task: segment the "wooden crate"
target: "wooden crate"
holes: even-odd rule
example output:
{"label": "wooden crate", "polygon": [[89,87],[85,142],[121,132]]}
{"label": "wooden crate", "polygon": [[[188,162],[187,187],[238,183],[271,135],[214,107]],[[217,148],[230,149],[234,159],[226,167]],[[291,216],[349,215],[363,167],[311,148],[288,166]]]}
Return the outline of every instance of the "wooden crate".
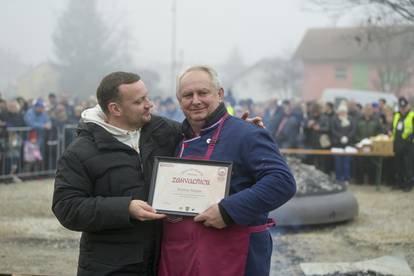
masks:
{"label": "wooden crate", "polygon": [[391,154],[394,152],[393,149],[393,141],[391,140],[374,140],[372,146],[372,152],[376,153],[387,154]]}

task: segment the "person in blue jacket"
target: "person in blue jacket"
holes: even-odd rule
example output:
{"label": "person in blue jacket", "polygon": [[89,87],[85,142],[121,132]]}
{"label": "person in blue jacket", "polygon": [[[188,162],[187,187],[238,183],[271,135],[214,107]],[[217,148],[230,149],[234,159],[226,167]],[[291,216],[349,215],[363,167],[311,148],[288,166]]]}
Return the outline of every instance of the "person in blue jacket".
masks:
{"label": "person in blue jacket", "polygon": [[51,128],[51,122],[50,118],[45,110],[45,105],[43,99],[39,98],[34,102],[32,107],[28,109],[24,116],[24,120],[26,125],[30,127],[36,131],[38,139],[37,142],[40,148],[43,156],[45,153],[45,145],[47,133]]}
{"label": "person in blue jacket", "polygon": [[272,239],[268,229],[268,213],[281,206],[294,196],[296,189],[294,177],[280,153],[276,144],[267,130],[248,123],[238,118],[229,115],[223,102],[224,91],[214,70],[205,66],[194,66],[185,71],[178,80],[177,97],[186,118],[183,123],[183,140],[177,149],[177,158],[230,161],[233,163],[229,196],[214,204],[193,218],[173,219],[164,221],[164,227],[159,275],[181,275],[227,275],[268,275],[270,270],[270,261],[272,253]]}

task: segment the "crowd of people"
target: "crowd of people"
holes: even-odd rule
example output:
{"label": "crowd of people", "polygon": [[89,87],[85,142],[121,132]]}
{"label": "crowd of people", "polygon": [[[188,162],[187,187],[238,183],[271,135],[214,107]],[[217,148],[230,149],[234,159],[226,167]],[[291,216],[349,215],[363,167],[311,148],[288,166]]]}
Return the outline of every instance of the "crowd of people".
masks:
{"label": "crowd of people", "polygon": [[[16,175],[23,172],[28,173],[35,173],[39,171],[50,169],[54,169],[57,158],[57,142],[59,138],[59,132],[65,126],[76,124],[79,122],[80,116],[82,111],[89,106],[97,104],[90,101],[85,101],[73,104],[67,96],[58,97],[51,92],[46,100],[39,98],[32,100],[19,97],[10,100],[0,99],[0,175],[14,175],[14,180],[18,179]],[[67,144],[73,139],[74,133],[67,133]]]}
{"label": "crowd of people", "polygon": [[[410,166],[414,160],[413,112],[408,100],[401,96],[395,104],[387,103],[385,99],[381,98],[374,102],[362,105],[356,101],[343,99],[335,103],[331,102],[312,101],[308,102],[297,100],[273,100],[264,105],[255,103],[251,100],[243,100],[238,103],[229,96],[226,100],[238,116],[242,110],[248,110],[251,115],[262,117],[268,130],[276,141],[279,148],[291,148],[324,149],[355,147],[362,140],[383,134],[393,138],[394,157],[386,158],[383,168],[383,181],[395,188],[410,191],[414,185],[414,180]],[[358,184],[366,183],[371,184],[375,183],[376,165],[368,157],[334,156],[327,156],[319,157],[308,155],[303,157],[304,162],[315,165],[319,169],[334,176],[337,181],[346,184],[352,182]]]}
{"label": "crowd of people", "polygon": [[[21,103],[17,105],[17,112],[21,125],[11,126],[12,109],[9,104],[16,101],[2,101],[1,117],[3,142],[2,159],[7,165],[13,127],[27,127],[28,131],[21,138],[27,146],[20,148],[24,159],[31,160],[30,170],[36,170],[36,165],[41,165],[54,130],[70,124],[76,124],[77,135],[66,141],[73,141],[53,163],[57,163],[52,205],[53,212],[61,224],[68,229],[81,232],[78,266],[78,275],[212,275],[269,275],[272,252],[272,238],[268,228],[275,224],[268,217],[269,212],[281,206],[295,195],[296,183],[285,159],[277,148],[300,148],[323,149],[352,146],[361,139],[381,134],[393,135],[395,155],[388,165],[395,163],[395,182],[405,191],[410,191],[414,180],[412,175],[414,114],[406,98],[400,97],[395,111],[382,99],[363,106],[353,101],[343,100],[337,103],[304,102],[291,100],[256,103],[252,100],[236,101],[231,92],[226,95],[214,69],[203,66],[195,66],[188,69],[178,79],[177,99],[157,97],[151,100],[143,80],[134,73],[114,72],[103,78],[97,89],[96,100],[71,104],[66,97],[58,98],[52,94],[45,100],[38,98],[25,108]],[[218,201],[205,202],[204,211],[198,212],[195,217],[170,217],[150,205],[151,191],[155,156],[167,156],[194,162],[222,161],[232,163],[232,171],[228,176],[229,192]],[[366,161],[335,154],[330,157],[304,159],[327,173],[333,173],[338,181],[346,183],[352,179],[361,183],[370,182],[371,169]],[[243,111],[249,111],[250,117],[261,116],[268,129],[261,128],[239,119]],[[226,171],[219,170],[216,177],[224,177]]]}
{"label": "crowd of people", "polygon": [[[382,134],[392,136],[394,114],[398,113],[398,106],[390,106],[384,98],[369,104],[361,105],[356,101],[324,102],[316,101],[306,102],[299,100],[280,100],[272,99],[265,103],[257,103],[250,99],[236,100],[231,91],[227,91],[225,95],[225,102],[230,115],[240,116],[244,111],[248,111],[251,116],[260,116],[270,133],[277,143],[279,148],[294,148],[327,149],[334,147],[342,147],[353,146],[363,139]],[[70,98],[66,95],[57,95],[50,93],[47,99],[24,100],[21,96],[11,100],[0,99],[0,127],[1,171],[2,175],[30,172],[42,169],[54,169],[57,158],[55,149],[50,148],[50,141],[56,141],[63,127],[69,125],[77,125],[80,119],[82,111],[97,104],[96,100],[92,96],[88,100],[78,101]],[[348,183],[351,179],[354,183],[373,183],[375,179],[375,168],[373,162],[366,162],[367,158],[343,156],[331,157],[321,157],[305,156],[304,161],[311,164],[329,174],[334,174],[337,181]],[[179,122],[183,121],[184,115],[174,97],[152,97],[153,107],[151,112]],[[394,178],[398,169],[394,164],[402,164],[387,159],[384,168],[384,180],[391,185],[400,186],[402,181],[408,182],[400,177]],[[72,140],[75,135],[73,127],[72,132],[65,133],[65,148]],[[16,127],[27,127],[27,131],[23,132],[9,131]],[[400,141],[393,149],[399,149]]]}

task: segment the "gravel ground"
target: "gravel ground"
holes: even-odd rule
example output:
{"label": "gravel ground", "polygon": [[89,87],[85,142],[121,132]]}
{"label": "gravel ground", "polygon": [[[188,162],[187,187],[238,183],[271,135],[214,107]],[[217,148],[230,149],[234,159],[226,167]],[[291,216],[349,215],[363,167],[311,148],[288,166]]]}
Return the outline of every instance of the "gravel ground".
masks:
{"label": "gravel ground", "polygon": [[[350,188],[355,194],[359,204],[360,212],[358,217],[352,221],[338,224],[295,228],[277,228],[272,232],[274,237],[274,252],[272,260],[272,275],[303,275],[298,265],[302,262],[349,262],[366,260],[392,254],[404,255],[412,270],[414,266],[414,191],[407,193],[391,190],[387,187],[382,187],[378,193],[373,186],[361,186],[351,185]],[[60,226],[50,210],[53,187],[53,180],[40,180],[6,185],[0,183],[0,273],[15,273],[57,275],[76,275],[76,270],[79,233],[69,231]]]}

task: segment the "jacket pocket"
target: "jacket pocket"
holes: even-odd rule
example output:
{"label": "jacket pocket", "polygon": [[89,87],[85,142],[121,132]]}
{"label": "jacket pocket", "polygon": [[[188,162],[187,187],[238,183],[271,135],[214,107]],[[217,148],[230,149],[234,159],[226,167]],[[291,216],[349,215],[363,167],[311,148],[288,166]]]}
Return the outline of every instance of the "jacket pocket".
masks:
{"label": "jacket pocket", "polygon": [[113,243],[115,244],[107,243],[97,243],[92,245],[91,252],[89,255],[92,261],[99,264],[103,264],[117,266],[121,266],[131,264],[139,263],[143,262],[143,246],[139,243]]}

